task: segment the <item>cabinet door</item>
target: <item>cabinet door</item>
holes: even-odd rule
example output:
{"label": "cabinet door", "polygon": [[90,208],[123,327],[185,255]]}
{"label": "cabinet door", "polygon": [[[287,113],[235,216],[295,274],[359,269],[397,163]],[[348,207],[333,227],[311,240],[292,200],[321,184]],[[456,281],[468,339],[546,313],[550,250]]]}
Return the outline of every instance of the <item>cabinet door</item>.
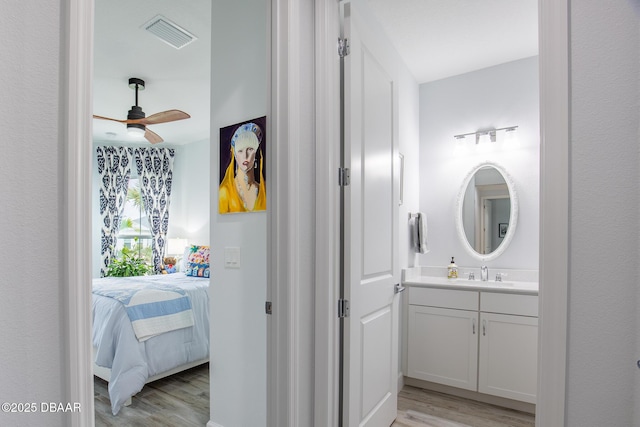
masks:
{"label": "cabinet door", "polygon": [[480,320],[479,392],[522,401],[536,404],[537,372],[537,362],[538,318],[531,317],[486,313],[480,313]]}
{"label": "cabinet door", "polygon": [[408,376],[414,378],[476,391],[477,385],[478,338],[478,312],[464,310],[448,309],[423,306],[409,305],[408,344]]}

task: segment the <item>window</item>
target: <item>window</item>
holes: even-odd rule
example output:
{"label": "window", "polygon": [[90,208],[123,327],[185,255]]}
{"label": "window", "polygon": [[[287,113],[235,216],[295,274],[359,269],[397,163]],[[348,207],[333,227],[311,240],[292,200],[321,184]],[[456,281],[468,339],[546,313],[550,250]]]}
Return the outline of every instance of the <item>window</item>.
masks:
{"label": "window", "polygon": [[124,207],[118,237],[115,254],[116,257],[120,257],[123,248],[136,251],[139,257],[151,264],[152,258],[152,237],[148,219],[144,209],[140,186],[140,182],[136,173],[133,170],[129,182],[127,196]]}

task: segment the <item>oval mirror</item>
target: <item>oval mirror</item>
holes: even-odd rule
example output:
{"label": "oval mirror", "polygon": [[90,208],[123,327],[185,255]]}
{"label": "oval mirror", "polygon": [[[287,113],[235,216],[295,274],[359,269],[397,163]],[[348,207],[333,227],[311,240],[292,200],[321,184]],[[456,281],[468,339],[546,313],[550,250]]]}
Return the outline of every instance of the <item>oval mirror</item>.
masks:
{"label": "oval mirror", "polygon": [[516,229],[518,208],[517,197],[513,181],[502,167],[492,162],[484,162],[472,169],[463,182],[458,195],[456,224],[459,236],[464,247],[474,257],[482,261],[487,261],[495,259],[503,253],[512,239]]}

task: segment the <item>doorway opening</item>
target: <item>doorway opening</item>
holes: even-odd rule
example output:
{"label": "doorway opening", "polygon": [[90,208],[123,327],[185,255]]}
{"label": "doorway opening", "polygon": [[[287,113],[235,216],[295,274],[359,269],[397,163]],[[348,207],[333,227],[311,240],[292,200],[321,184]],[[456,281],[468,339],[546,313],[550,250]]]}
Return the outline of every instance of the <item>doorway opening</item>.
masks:
{"label": "doorway opening", "polygon": [[[128,92],[123,94],[117,82],[130,77],[132,72],[147,84],[138,101],[148,114],[175,108],[186,112],[191,116],[179,122],[153,124],[153,130],[165,140],[153,146],[175,150],[175,159],[168,232],[168,247],[175,240],[202,248],[208,245],[210,253],[224,253],[229,247],[237,260],[231,267],[220,257],[210,257],[211,280],[206,321],[211,347],[218,350],[210,354],[215,370],[200,367],[191,385],[198,388],[200,399],[193,412],[206,417],[203,424],[228,419],[230,424],[259,425],[266,422],[266,327],[264,306],[266,292],[266,212],[253,212],[248,214],[218,215],[218,170],[220,166],[219,133],[221,128],[254,117],[264,116],[267,108],[267,48],[265,41],[268,1],[216,6],[215,12],[210,1],[196,1],[186,9],[176,1],[125,3],[94,0],[95,24],[86,31],[95,30],[95,60],[93,80],[85,89],[93,88],[93,113],[117,118],[123,115],[132,103]],[[151,16],[160,17],[161,25],[168,23],[193,36],[194,40],[178,49],[163,42],[145,28]],[[125,125],[94,120],[94,139],[103,144],[123,146],[151,146],[146,142],[120,141],[120,130],[101,129],[108,124]],[[243,372],[252,379],[238,382],[237,378],[226,376],[227,372]],[[253,411],[241,410],[247,395],[252,395]],[[242,22],[252,30],[236,25],[228,16],[243,16]],[[224,39],[234,42],[212,46],[211,41]],[[212,62],[217,63],[216,81],[212,79]],[[176,254],[179,262],[188,258],[182,251]],[[144,387],[137,397],[144,399],[149,396]],[[136,396],[132,405],[120,411],[136,410]],[[243,63],[242,67],[227,67],[220,64]],[[111,106],[102,101],[114,102],[114,111],[104,111]],[[195,372],[181,371],[178,376],[189,376]],[[173,124],[181,125],[174,134]],[[95,161],[92,151],[86,157]],[[88,363],[92,364],[93,356],[87,356]],[[154,382],[156,387],[167,379]],[[93,381],[90,367],[87,376]],[[182,265],[176,265],[179,275]]]}

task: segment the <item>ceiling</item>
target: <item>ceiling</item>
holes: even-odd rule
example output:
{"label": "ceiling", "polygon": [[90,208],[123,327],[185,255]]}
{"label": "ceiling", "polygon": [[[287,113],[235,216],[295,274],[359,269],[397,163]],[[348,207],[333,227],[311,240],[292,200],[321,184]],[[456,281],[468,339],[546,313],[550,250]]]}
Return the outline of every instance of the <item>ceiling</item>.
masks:
{"label": "ceiling", "polygon": [[538,0],[368,0],[386,32],[417,81],[423,83],[457,75],[503,63],[538,55]]}
{"label": "ceiling", "polygon": [[[128,87],[129,77],[145,79],[146,88],[139,93],[138,103],[148,115],[170,109],[180,109],[191,115],[190,119],[150,126],[167,144],[178,145],[209,139],[211,22],[211,0],[189,0],[187,8],[182,0],[95,0],[94,73],[94,114],[125,120],[128,111],[135,102],[134,91]],[[537,55],[537,0],[368,0],[399,53],[418,82],[424,83],[523,58]],[[179,49],[168,45],[144,29],[144,25],[157,15],[161,15],[196,36],[197,40]],[[127,135],[125,125],[107,120],[93,120],[93,137],[96,142],[141,142]]]}
{"label": "ceiling", "polygon": [[[129,77],[136,77],[145,81],[147,87],[139,93],[138,103],[147,115],[171,109],[179,109],[189,114],[191,118],[179,121],[148,126],[169,144],[182,144],[209,139],[210,92],[211,0],[191,0],[187,2],[174,0],[95,0],[95,6],[93,114],[119,119],[126,119],[128,110],[135,104],[135,93],[128,85]],[[179,49],[172,47],[144,29],[143,25],[158,15],[161,15],[196,36],[197,40]],[[93,141],[105,142],[144,142],[144,139],[136,139],[127,135],[126,125],[115,122],[93,119]]]}

